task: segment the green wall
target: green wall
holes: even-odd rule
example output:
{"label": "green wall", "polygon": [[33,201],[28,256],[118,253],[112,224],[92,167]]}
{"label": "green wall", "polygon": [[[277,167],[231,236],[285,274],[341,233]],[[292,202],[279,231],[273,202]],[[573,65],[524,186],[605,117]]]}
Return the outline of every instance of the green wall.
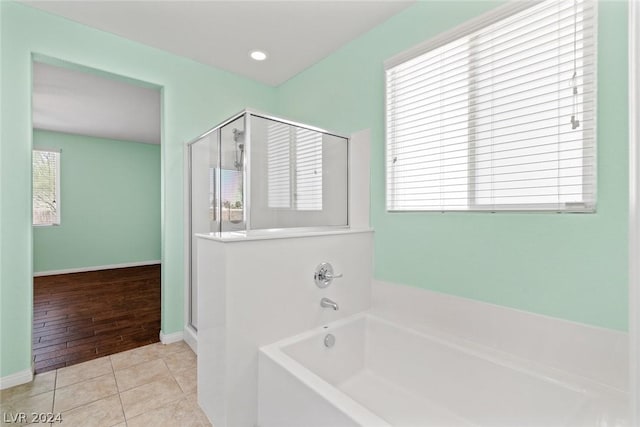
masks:
{"label": "green wall", "polygon": [[278,94],[279,112],[298,120],[346,133],[368,128],[372,130],[371,212],[372,224],[375,229],[375,277],[380,280],[420,287],[594,325],[621,330],[627,327],[627,2],[603,2],[599,3],[598,82],[598,208],[597,214],[501,213],[386,213],[384,202],[384,82],[383,61],[388,58],[486,11],[499,4],[479,1],[459,2],[434,1],[417,3],[280,86]]}
{"label": "green wall", "polygon": [[627,2],[601,2],[599,19],[598,212],[594,214],[490,214],[386,213],[384,207],[383,60],[500,4],[493,2],[419,2],[352,42],[278,88],[273,88],[12,2],[0,1],[0,93],[0,284],[0,377],[29,368],[32,307],[32,238],[30,193],[32,132],[31,125],[31,55],[39,54],[152,83],[163,88],[163,144],[161,148],[161,214],[163,274],[162,329],[165,334],[182,330],[184,317],[184,143],[247,105],[346,133],[370,127],[372,133],[372,221],[375,228],[375,278],[430,289],[624,331],[627,317]]}
{"label": "green wall", "polygon": [[33,147],[61,149],[61,225],[33,227],[33,272],[39,272],[157,260],[161,260],[160,197],[160,145],[112,140],[44,131],[35,131],[33,135]]}
{"label": "green wall", "polygon": [[275,106],[275,89],[226,72],[48,14],[19,3],[0,1],[1,76],[0,143],[0,229],[2,233],[0,240],[0,377],[28,369],[31,365],[32,276],[31,175],[32,126],[31,119],[31,60],[34,53],[151,83],[163,88],[163,141],[161,149],[161,215],[163,275],[162,280],[162,331],[167,334],[183,330],[184,322],[184,179],[185,143],[227,117],[248,106],[271,112]]}

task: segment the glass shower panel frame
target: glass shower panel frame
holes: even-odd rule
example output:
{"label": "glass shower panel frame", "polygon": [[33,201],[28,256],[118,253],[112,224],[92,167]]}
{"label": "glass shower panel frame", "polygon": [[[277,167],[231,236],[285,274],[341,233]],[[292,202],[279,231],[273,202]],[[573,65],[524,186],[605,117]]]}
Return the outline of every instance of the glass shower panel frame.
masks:
{"label": "glass shower panel frame", "polygon": [[[342,228],[348,228],[349,173],[348,168],[350,151],[348,138],[319,128],[246,109],[221,123],[195,139],[187,143],[188,156],[188,201],[189,217],[188,232],[189,282],[188,325],[197,332],[197,281],[195,265],[195,233],[249,232],[255,230],[278,230],[282,229],[315,230]],[[325,139],[344,140],[344,188],[339,195],[344,204],[344,211],[340,212],[341,220],[324,225],[285,226],[279,223],[277,227],[252,227],[251,215],[252,201],[252,160],[253,146],[252,135],[253,119],[272,121],[294,128],[322,135],[322,145],[324,150]],[[203,185],[194,181],[194,173],[198,172],[201,179],[203,175],[202,171],[195,171],[202,164],[196,164],[194,155],[197,151],[201,157],[206,148],[195,145],[205,141],[212,142],[215,147],[209,146],[209,168],[215,165],[212,172],[207,170],[209,195],[206,200],[208,206],[206,214],[209,218],[209,228],[204,227],[204,219],[194,220],[194,215],[204,216],[204,212],[195,213],[196,209],[203,209],[203,202],[194,193],[194,188]],[[211,162],[211,150],[215,151],[216,160]],[[329,162],[336,158],[328,156]],[[295,166],[291,166],[293,174]],[[322,175],[324,181],[324,169]]]}
{"label": "glass shower panel frame", "polygon": [[[220,133],[218,129],[214,129],[188,144],[188,195],[189,221],[188,226],[189,240],[188,249],[189,271],[188,278],[189,282],[188,291],[188,324],[197,331],[197,290],[194,284],[196,280],[196,265],[195,249],[196,241],[193,237],[195,233],[202,233],[220,230],[221,213],[218,199],[220,192],[219,187],[220,183],[219,162]],[[200,196],[206,193],[207,197],[194,197],[194,192]]]}
{"label": "glass shower panel frame", "polygon": [[247,182],[250,187],[247,211],[252,230],[295,229],[314,229],[330,227],[348,227],[348,139],[316,128],[255,113],[249,113],[249,128],[251,133],[250,152],[247,158],[253,164],[247,168],[248,176]]}
{"label": "glass shower panel frame", "polygon": [[248,173],[247,160],[250,143],[246,132],[247,126],[247,120],[246,115],[242,115],[220,127],[219,164],[218,170],[220,175],[218,199],[221,211],[219,232],[241,232],[249,229],[247,222],[248,218],[246,202],[248,193],[246,184]]}

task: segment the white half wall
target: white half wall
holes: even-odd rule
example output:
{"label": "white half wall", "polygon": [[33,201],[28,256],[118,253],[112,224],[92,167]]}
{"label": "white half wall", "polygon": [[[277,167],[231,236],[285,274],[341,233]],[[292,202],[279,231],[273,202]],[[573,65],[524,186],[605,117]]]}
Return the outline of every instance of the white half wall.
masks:
{"label": "white half wall", "polygon": [[370,139],[371,133],[369,128],[352,134],[350,139],[349,168],[349,226],[356,228],[365,228],[370,227],[370,174],[371,154]]}
{"label": "white half wall", "polygon": [[[258,348],[284,338],[353,314],[369,309],[371,293],[373,232],[369,231],[352,231],[339,234],[256,240],[238,240],[223,242],[202,238],[198,239],[199,318],[198,323],[198,402],[215,426],[253,427],[257,421],[258,359]],[[315,285],[313,277],[317,265],[323,262],[331,262],[336,273],[343,273],[345,277],[335,280],[329,287],[322,289]],[[323,296],[332,299],[340,306],[338,311],[319,306]]]}

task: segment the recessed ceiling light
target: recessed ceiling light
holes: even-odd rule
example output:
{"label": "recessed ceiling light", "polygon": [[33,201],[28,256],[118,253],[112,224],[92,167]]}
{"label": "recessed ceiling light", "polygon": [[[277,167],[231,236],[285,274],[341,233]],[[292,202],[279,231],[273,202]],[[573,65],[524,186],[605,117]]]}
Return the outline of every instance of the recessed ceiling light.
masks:
{"label": "recessed ceiling light", "polygon": [[253,59],[257,61],[262,61],[266,59],[267,59],[267,54],[263,51],[258,50],[254,50],[249,53],[249,56]]}

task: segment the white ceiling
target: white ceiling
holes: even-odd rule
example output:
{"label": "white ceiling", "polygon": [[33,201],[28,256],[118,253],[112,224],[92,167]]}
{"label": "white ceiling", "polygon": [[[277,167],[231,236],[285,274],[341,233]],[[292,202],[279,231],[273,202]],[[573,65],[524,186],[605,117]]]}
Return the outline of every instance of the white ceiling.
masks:
{"label": "white ceiling", "polygon": [[127,82],[120,78],[110,78],[97,75],[93,73],[55,66],[34,61],[33,76],[33,96],[32,103],[34,128],[110,139],[159,144],[161,139],[161,98],[159,89],[139,86]]}
{"label": "white ceiling", "polygon": [[[272,85],[279,85],[320,60],[350,41],[381,23],[410,5],[415,0],[339,1],[320,0],[292,1],[118,1],[112,0],[90,1],[44,1],[24,0],[24,3],[90,26],[182,56]],[[249,59],[248,52],[255,49],[265,50],[269,55],[268,61],[258,62]]]}
{"label": "white ceiling", "polygon": [[[91,1],[43,1],[23,0],[26,4],[117,35],[272,85],[279,85],[344,45],[410,5],[415,0],[339,1],[320,0],[276,1],[164,1],[109,0]],[[160,143],[161,102],[159,90],[130,84],[119,78],[107,78],[93,73],[35,62],[34,69],[33,114],[34,128],[113,139],[150,143]],[[248,52],[256,48],[269,53],[268,61],[259,62],[249,59]]]}

